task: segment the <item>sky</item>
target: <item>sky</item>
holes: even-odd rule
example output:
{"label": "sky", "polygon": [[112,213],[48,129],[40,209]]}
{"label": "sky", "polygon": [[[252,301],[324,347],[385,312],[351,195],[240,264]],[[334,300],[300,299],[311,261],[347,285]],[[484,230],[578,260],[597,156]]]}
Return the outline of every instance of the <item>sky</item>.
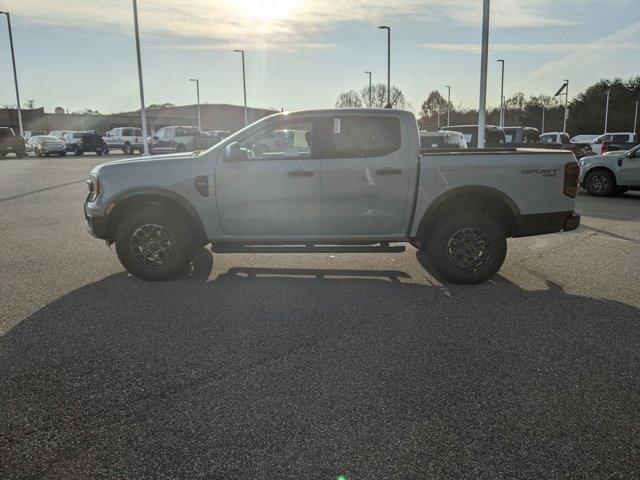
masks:
{"label": "sky", "polygon": [[[369,81],[364,71],[373,71],[373,82],[386,82],[386,32],[375,27],[386,24],[392,28],[391,81],[404,92],[415,113],[432,89],[446,95],[445,85],[451,85],[451,101],[456,107],[477,108],[479,92],[481,20],[482,0],[138,0],[146,103],[195,104],[195,87],[190,78],[200,79],[201,102],[242,104],[242,75],[240,55],[232,51],[239,48],[246,50],[247,99],[249,106],[294,110],[333,107],[338,93],[363,87]],[[21,100],[33,99],[48,112],[59,106],[71,112],[88,108],[107,113],[140,108],[131,0],[0,0],[0,9],[11,13]],[[640,0],[492,0],[487,105],[499,105],[500,71],[499,57],[505,59],[505,93],[552,94],[569,78],[571,96],[599,79],[640,75]],[[15,104],[9,44],[5,17],[0,15],[0,105]]]}

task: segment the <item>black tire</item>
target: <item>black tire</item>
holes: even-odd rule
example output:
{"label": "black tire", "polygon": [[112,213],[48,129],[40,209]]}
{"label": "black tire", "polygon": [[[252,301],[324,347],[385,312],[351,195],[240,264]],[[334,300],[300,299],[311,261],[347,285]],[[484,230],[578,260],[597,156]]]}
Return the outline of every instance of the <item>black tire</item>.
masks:
{"label": "black tire", "polygon": [[[118,228],[116,235],[116,252],[121,263],[129,273],[141,279],[148,280],[167,280],[179,277],[185,274],[195,247],[195,243],[190,226],[184,218],[170,210],[153,207],[147,207],[134,212],[124,219]],[[145,257],[141,251],[137,256],[133,253],[149,245],[134,245],[144,238],[155,240],[157,245],[166,248],[173,247],[163,252],[154,251],[154,245],[150,245],[151,253]]]}
{"label": "black tire", "polygon": [[101,149],[99,149],[95,151],[96,155],[101,156],[103,155],[103,150]]}
{"label": "black tire", "polygon": [[176,152],[186,152],[187,149],[185,145],[181,143],[176,146]]}
{"label": "black tire", "polygon": [[589,173],[585,179],[584,184],[585,189],[590,195],[603,197],[610,195],[615,191],[616,185],[613,175],[607,170],[596,170]]}
{"label": "black tire", "polygon": [[79,156],[83,153],[76,144],[73,148],[73,153],[75,156]]}
{"label": "black tire", "polygon": [[125,155],[133,155],[135,152],[135,150],[132,145],[128,142],[126,142],[123,147],[123,151]]}
{"label": "black tire", "polygon": [[16,152],[16,158],[20,159],[24,157],[24,151],[22,152]]}
{"label": "black tire", "polygon": [[59,157],[60,156],[63,157],[61,156],[66,156],[66,152],[63,152],[59,153]]}
{"label": "black tire", "polygon": [[427,255],[430,261],[441,274],[448,280],[457,284],[477,284],[485,281],[494,276],[503,264],[507,250],[506,235],[500,223],[486,213],[480,212],[467,212],[463,214],[447,216],[439,219],[426,239],[421,242],[428,247]]}

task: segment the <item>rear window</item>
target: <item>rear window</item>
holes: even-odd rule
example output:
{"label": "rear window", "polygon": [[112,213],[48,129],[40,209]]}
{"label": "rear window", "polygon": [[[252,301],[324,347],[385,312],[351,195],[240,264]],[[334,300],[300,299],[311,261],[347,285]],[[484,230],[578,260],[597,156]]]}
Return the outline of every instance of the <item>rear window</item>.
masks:
{"label": "rear window", "polygon": [[551,143],[555,143],[556,139],[556,135],[555,134],[549,135],[544,135],[544,134],[539,137],[540,144],[541,143],[549,144]]}
{"label": "rear window", "polygon": [[323,158],[356,158],[385,156],[398,150],[401,145],[401,131],[399,119],[392,117],[347,116],[322,119],[323,126],[320,130],[325,138],[319,142],[319,155]]}
{"label": "rear window", "polygon": [[517,129],[505,128],[507,129],[504,129],[506,143],[516,143],[517,135]]}
{"label": "rear window", "polygon": [[629,141],[629,135],[625,134],[614,134],[611,141],[620,143],[624,143]]}
{"label": "rear window", "polygon": [[420,139],[421,148],[443,148],[445,144],[443,136],[421,136]]}

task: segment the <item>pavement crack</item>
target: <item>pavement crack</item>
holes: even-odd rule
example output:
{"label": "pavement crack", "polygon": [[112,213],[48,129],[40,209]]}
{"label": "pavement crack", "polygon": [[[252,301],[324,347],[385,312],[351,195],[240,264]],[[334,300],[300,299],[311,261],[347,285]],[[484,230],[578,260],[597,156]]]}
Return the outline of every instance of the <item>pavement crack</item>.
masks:
{"label": "pavement crack", "polygon": [[23,197],[42,192],[75,184],[87,181],[83,179],[81,180],[77,180],[70,182],[40,189],[8,197],[0,198],[0,202],[14,199]]}

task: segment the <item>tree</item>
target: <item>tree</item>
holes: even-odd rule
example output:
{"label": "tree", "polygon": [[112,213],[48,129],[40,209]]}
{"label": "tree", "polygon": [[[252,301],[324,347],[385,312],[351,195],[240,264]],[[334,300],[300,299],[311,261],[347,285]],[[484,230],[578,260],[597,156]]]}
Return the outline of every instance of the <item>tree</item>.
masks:
{"label": "tree", "polygon": [[362,101],[359,94],[354,90],[349,90],[351,91],[341,93],[338,97],[335,104],[335,108],[362,108]]}
{"label": "tree", "polygon": [[65,112],[64,108],[59,106],[56,106],[54,112],[57,114],[64,114]]}
{"label": "tree", "polygon": [[[439,92],[434,90],[430,92],[426,100],[422,104],[419,119],[420,126],[438,126],[438,115],[446,112],[448,103]],[[449,107],[453,110],[452,106]]]}
{"label": "tree", "polygon": [[[336,101],[336,108],[352,108],[369,107],[369,86],[367,84],[358,91],[352,90],[340,94]],[[385,83],[372,84],[371,104],[371,108],[384,108],[387,104],[387,89]],[[397,86],[391,86],[391,99],[393,108],[405,109],[409,109],[410,105],[403,93]]]}
{"label": "tree", "polygon": [[29,99],[25,101],[25,105],[27,109],[31,109],[35,108],[36,101],[33,99]]}

